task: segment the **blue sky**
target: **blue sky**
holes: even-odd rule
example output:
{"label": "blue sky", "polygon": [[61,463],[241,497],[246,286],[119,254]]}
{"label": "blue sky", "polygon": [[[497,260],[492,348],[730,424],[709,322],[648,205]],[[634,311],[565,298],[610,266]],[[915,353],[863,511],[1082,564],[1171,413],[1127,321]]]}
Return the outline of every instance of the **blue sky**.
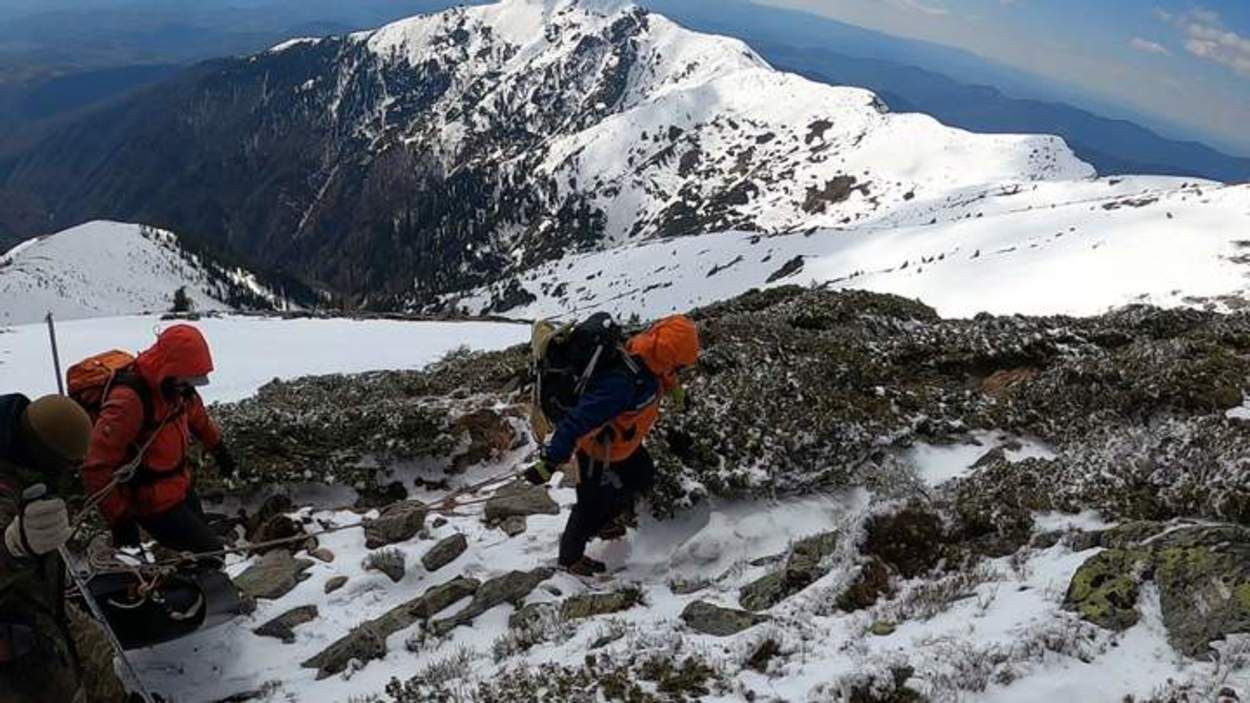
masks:
{"label": "blue sky", "polygon": [[1200,3],[1164,0],[754,0],[759,3],[806,10],[879,31],[951,45],[1071,85],[1108,102],[1154,116],[1191,136],[1203,137],[1227,149],[1250,155],[1250,0],[1212,0]]}

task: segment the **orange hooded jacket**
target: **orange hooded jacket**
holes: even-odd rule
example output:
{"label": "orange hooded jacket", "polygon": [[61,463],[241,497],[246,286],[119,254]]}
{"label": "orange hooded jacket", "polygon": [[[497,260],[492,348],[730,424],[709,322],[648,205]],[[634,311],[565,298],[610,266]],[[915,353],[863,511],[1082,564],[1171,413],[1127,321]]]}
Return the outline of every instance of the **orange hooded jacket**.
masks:
{"label": "orange hooded jacket", "polygon": [[149,389],[153,414],[148,425],[144,424],[144,403],[132,387],[118,386],[109,391],[93,430],[90,449],[83,467],[83,481],[89,496],[106,487],[115,471],[134,459],[140,447],[151,440],[134,480],[113,490],[100,504],[102,514],[111,527],[140,516],[146,517],[166,512],[184,502],[191,488],[191,476],[186,464],[188,449],[193,438],[198,438],[207,450],[214,451],[221,444],[221,433],[208,414],[198,393],[189,397],[169,398],[162,390],[165,381],[174,378],[206,376],[214,370],[211,352],[200,330],[188,325],[176,325],[163,332],[152,347],[139,355],[135,363],[136,370]]}
{"label": "orange hooded jacket", "polygon": [[678,370],[697,364],[700,351],[700,342],[697,327],[691,319],[683,315],[677,315],[659,321],[646,331],[630,339],[626,346],[628,352],[634,359],[641,359],[648,369],[659,380],[660,390],[653,402],[640,410],[623,413],[606,425],[582,437],[578,443],[579,450],[594,460],[612,463],[623,462],[636,452],[660,418],[660,400],[679,385]]}

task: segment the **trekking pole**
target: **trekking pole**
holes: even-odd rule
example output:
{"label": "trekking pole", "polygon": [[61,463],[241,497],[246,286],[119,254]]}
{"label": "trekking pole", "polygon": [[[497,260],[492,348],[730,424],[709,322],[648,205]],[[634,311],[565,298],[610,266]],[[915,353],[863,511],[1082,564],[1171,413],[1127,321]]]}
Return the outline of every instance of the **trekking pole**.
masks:
{"label": "trekking pole", "polygon": [[[128,684],[133,694],[137,695],[146,703],[156,703],[155,698],[148,692],[141,679],[126,655],[123,647],[108,622],[102,610],[88,586],[66,546],[62,545],[56,549],[64,564],[65,568],[88,607],[92,615],[99,623],[122,666],[122,675],[129,679]],[[40,500],[47,495],[47,487],[43,484],[36,484],[22,493],[23,502]]]}
{"label": "trekking pole", "polygon": [[61,368],[53,314],[50,310],[46,317],[50,340],[55,373],[57,382],[58,390],[61,395],[65,395],[65,390],[64,381],[61,374]]}

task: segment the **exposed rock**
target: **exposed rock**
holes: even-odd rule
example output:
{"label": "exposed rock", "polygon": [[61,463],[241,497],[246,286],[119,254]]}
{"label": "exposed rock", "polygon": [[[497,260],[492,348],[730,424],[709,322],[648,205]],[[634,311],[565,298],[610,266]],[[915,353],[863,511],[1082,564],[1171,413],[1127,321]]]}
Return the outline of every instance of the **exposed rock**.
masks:
{"label": "exposed rock", "polygon": [[310,551],[309,556],[318,560],[324,563],[331,563],[335,560],[336,556],[333,551],[327,548],[318,548]]}
{"label": "exposed rock", "polygon": [[1116,549],[1101,552],[1088,560],[1074,574],[1065,599],[1065,604],[1079,612],[1083,618],[1101,627],[1117,631],[1126,629],[1136,624],[1140,618],[1136,610],[1141,573],[1148,565],[1147,554]]}
{"label": "exposed rock", "polygon": [[411,540],[422,529],[427,512],[426,505],[416,501],[407,501],[391,505],[383,510],[377,519],[369,521],[365,528],[367,548],[374,549]]}
{"label": "exposed rock", "polygon": [[[286,515],[276,515],[264,522],[254,531],[250,541],[257,544],[282,540],[294,539],[306,534],[304,526]],[[256,548],[253,553],[262,554],[275,549],[287,549],[295,551],[302,549],[315,548],[315,539],[310,537],[302,542],[295,541],[275,546]]]}
{"label": "exposed rock", "polygon": [[468,546],[467,538],[461,532],[440,541],[422,556],[422,563],[427,571],[434,572],[451,563],[467,550]]}
{"label": "exposed rock", "polygon": [[559,611],[559,605],[552,603],[532,603],[524,606],[512,614],[509,619],[509,628],[514,629],[522,629],[535,626],[555,616]]}
{"label": "exposed rock", "polygon": [[395,583],[400,582],[406,573],[406,558],[403,552],[396,549],[389,549],[371,553],[364,561],[364,569],[369,570],[374,570],[382,572]]}
{"label": "exposed rock", "polygon": [[1093,624],[1120,631],[1138,622],[1139,616],[1136,608],[1140,582],[1152,578],[1158,587],[1163,621],[1173,647],[1190,657],[1209,657],[1211,642],[1233,634],[1250,632],[1250,528],[1236,525],[1188,525],[1158,531],[1162,526],[1150,523],[1133,523],[1101,533],[1101,542],[1114,546],[1090,558],[1075,572],[1065,602]]}
{"label": "exposed rock", "polygon": [[696,631],[705,634],[721,637],[732,636],[761,623],[768,621],[769,617],[745,611],[725,608],[703,601],[696,601],[687,606],[680,616],[686,624]]}
{"label": "exposed rock", "polygon": [[758,612],[765,610],[806,588],[828,572],[821,567],[822,561],[837,547],[838,535],[835,531],[806,538],[795,543],[786,559],[786,564],[781,570],[768,574],[745,586],[740,593],[740,602],[747,610]]}
{"label": "exposed rock", "polygon": [[255,635],[277,638],[288,644],[294,643],[295,639],[294,628],[313,621],[319,616],[318,609],[314,604],[295,608],[286,612],[255,629]]}
{"label": "exposed rock", "polygon": [[302,581],[308,578],[306,571],[313,566],[314,562],[306,559],[294,559],[290,552],[283,550],[274,550],[256,559],[244,572],[234,579],[236,586],[249,597],[260,599],[278,599],[290,592]]}
{"label": "exposed rock", "polygon": [[363,663],[384,658],[387,652],[386,635],[378,632],[371,624],[367,623],[356,628],[348,635],[332,644],[325,650],[302,663],[303,668],[318,669],[317,676],[318,680],[342,673],[354,660]]}
{"label": "exposed rock", "polygon": [[550,496],[544,486],[533,486],[524,482],[518,482],[499,489],[485,505],[485,520],[490,524],[498,523],[512,516],[549,515],[557,515],[561,512],[559,506]]}
{"label": "exposed rock", "polygon": [[256,534],[264,525],[274,518],[294,511],[296,508],[291,498],[282,492],[270,496],[263,501],[259,509],[247,521],[245,535],[250,542],[257,542]]}
{"label": "exposed rock", "polygon": [[524,533],[527,529],[527,525],[526,518],[521,516],[512,516],[503,520],[499,528],[509,537],[515,537]]}
{"label": "exposed rock", "polygon": [[513,571],[482,583],[468,606],[453,617],[432,622],[432,629],[439,634],[444,634],[462,625],[470,624],[475,618],[488,610],[504,603],[519,604],[542,582],[551,577],[554,573],[552,569],[541,568],[529,572]]}
{"label": "exposed rock", "polygon": [[642,592],[636,588],[628,588],[608,593],[589,593],[573,596],[567,599],[561,604],[560,611],[562,617],[566,620],[574,620],[621,612],[630,609],[643,603]]}
{"label": "exposed rock", "polygon": [[1165,535],[1151,546],[1156,554],[1154,577],[1159,589],[1164,624],[1168,631],[1171,644],[1178,650],[1190,656],[1206,658],[1210,656],[1210,642],[1234,633],[1250,633],[1250,528],[1229,525],[1183,529]]}
{"label": "exposed rock", "polygon": [[451,581],[432,587],[421,596],[395,608],[378,618],[364,623],[317,655],[304,662],[302,667],[318,669],[318,680],[346,671],[353,659],[363,663],[384,658],[387,652],[386,641],[391,635],[409,627],[420,620],[425,620],[459,600],[473,594],[481,584],[474,579],[458,577]]}
{"label": "exposed rock", "polygon": [[703,579],[694,579],[676,578],[669,582],[670,591],[675,595],[689,595],[705,589],[710,586],[710,582]]}
{"label": "exposed rock", "polygon": [[325,593],[329,594],[341,589],[349,582],[349,577],[340,575],[331,578],[326,581],[324,588]]}

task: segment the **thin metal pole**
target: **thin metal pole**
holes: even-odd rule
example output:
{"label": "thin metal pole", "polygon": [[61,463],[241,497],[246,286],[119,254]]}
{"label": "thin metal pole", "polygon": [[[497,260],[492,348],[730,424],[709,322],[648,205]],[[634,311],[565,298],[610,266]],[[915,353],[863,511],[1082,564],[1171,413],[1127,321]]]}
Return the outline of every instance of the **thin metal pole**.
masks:
{"label": "thin metal pole", "polygon": [[50,310],[47,315],[46,320],[48,327],[54,366],[58,390],[61,395],[65,394],[64,380],[61,373],[61,367],[53,314]]}

